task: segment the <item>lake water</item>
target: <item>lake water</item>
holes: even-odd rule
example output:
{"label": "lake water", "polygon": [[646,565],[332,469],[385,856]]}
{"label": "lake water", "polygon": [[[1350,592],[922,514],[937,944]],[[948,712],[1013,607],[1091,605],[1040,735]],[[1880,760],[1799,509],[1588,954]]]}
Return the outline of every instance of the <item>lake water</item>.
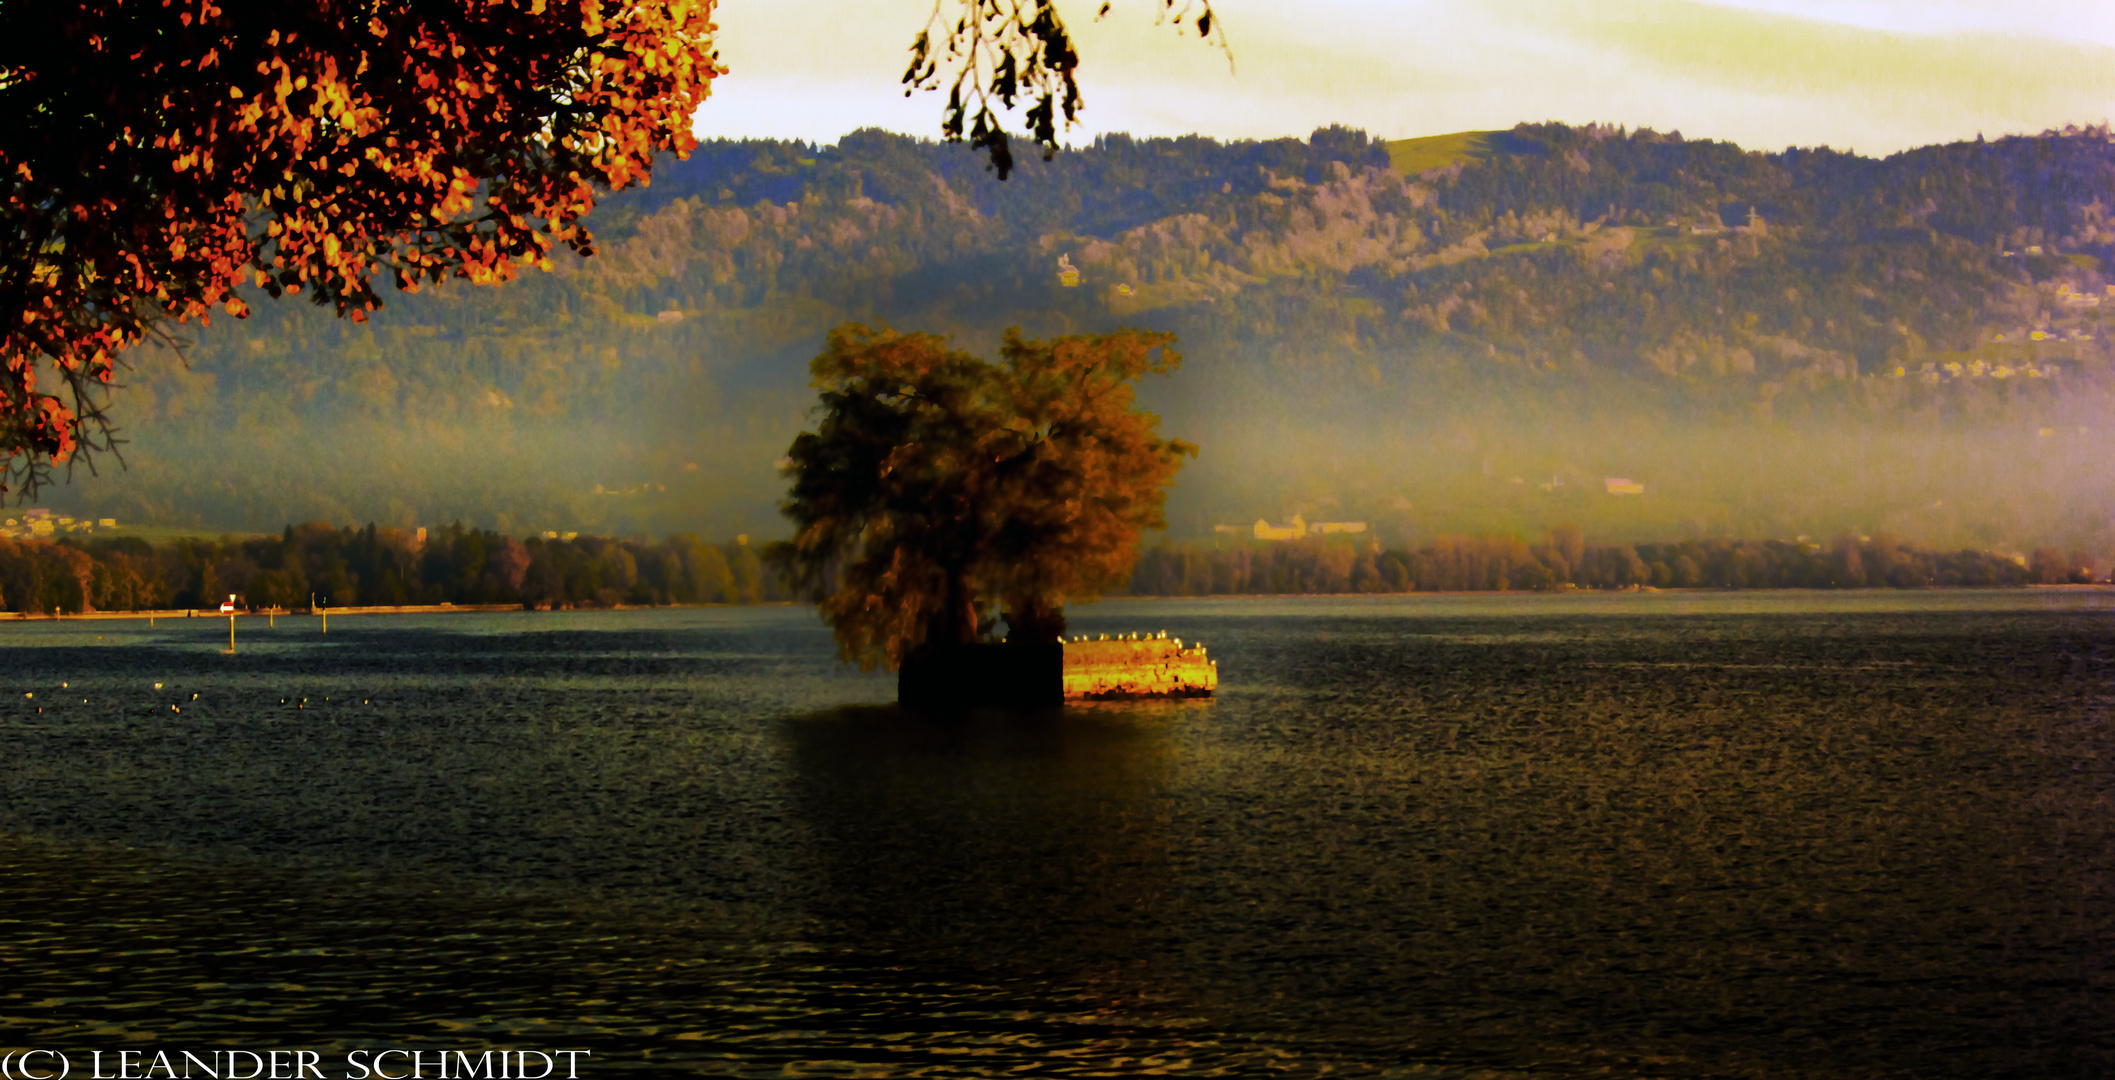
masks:
{"label": "lake water", "polygon": [[898,712],[891,679],[842,670],[812,614],[787,608],[354,618],[241,622],[233,656],[220,619],[0,625],[0,1049],[105,1050],[317,1049],[589,1050],[578,1075],[2011,1076],[2115,1076],[2115,596],[2083,589],[1981,593],[1707,594],[1111,602],[1080,609],[1078,631],[1160,631],[1209,644],[1223,679],[1217,699],[949,717]]}

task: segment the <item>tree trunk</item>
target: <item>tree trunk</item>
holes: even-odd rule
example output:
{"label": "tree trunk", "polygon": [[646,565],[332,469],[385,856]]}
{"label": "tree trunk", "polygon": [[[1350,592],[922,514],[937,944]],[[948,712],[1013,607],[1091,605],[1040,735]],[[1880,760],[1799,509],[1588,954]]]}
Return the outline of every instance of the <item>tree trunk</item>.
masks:
{"label": "tree trunk", "polygon": [[1011,599],[1003,616],[1008,626],[1007,642],[1011,644],[1049,644],[1059,642],[1068,627],[1062,603],[1053,605],[1033,596],[1019,596]]}
{"label": "tree trunk", "polygon": [[969,645],[978,642],[979,621],[975,593],[966,570],[953,570],[949,573],[947,594],[941,614],[941,633],[934,643],[939,644]]}

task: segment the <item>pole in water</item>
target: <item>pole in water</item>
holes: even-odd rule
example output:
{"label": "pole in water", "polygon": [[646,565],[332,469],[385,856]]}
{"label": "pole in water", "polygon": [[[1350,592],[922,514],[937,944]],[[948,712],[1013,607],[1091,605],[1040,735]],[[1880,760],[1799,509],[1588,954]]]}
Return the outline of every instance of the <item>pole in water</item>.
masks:
{"label": "pole in water", "polygon": [[233,615],[231,614],[228,621],[229,629],[229,646],[227,652],[231,654],[235,651],[235,620]]}

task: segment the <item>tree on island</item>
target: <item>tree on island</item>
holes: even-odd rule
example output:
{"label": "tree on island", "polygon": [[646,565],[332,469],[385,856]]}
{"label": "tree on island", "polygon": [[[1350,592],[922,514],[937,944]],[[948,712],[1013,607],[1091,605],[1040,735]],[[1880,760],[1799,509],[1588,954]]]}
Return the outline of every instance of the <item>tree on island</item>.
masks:
{"label": "tree on island", "polygon": [[[113,447],[106,406],[124,350],[218,309],[239,318],[247,312],[237,286],[250,285],[273,297],[297,292],[358,321],[381,306],[377,275],[405,291],[450,278],[502,283],[530,265],[548,269],[559,247],[590,255],[593,241],[580,222],[601,194],[647,179],[655,154],[692,150],[691,118],[719,73],[710,0],[306,0],[282,4],[248,0],[13,2],[0,11],[0,218],[0,479],[36,488],[52,464]],[[1012,161],[992,104],[1030,96],[1029,123],[1046,153],[1055,148],[1054,107],[1071,122],[1079,103],[1073,45],[1050,3],[943,0],[915,44],[908,85],[933,88],[953,76],[942,132],[961,140],[966,110],[974,114],[969,137],[1004,177]],[[1193,25],[1209,37],[1212,11],[1202,0]],[[1160,0],[1179,22],[1191,9]]]}
{"label": "tree on island", "polygon": [[792,485],[782,509],[797,527],[794,539],[773,546],[767,556],[832,624],[842,657],[867,669],[894,669],[922,646],[963,645],[984,639],[1005,619],[1010,643],[1054,643],[1064,630],[1063,606],[1068,599],[1090,599],[1128,580],[1142,530],[1163,528],[1166,487],[1194,445],[1157,436],[1158,417],[1135,407],[1135,382],[1144,375],[1171,373],[1180,362],[1171,334],[1133,330],[1032,341],[1009,329],[997,365],[950,348],[946,337],[848,325],[833,330],[811,369],[819,394],[817,430],[798,435],[783,465]]}

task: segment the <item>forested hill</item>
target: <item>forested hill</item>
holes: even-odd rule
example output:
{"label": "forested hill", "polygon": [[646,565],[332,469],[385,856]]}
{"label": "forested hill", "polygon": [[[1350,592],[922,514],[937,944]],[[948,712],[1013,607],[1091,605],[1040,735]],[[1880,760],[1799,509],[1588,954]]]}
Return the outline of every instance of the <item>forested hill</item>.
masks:
{"label": "forested hill", "polygon": [[[2105,295],[2101,267],[2115,245],[2107,197],[2115,188],[2115,152],[2105,129],[1931,147],[1879,161],[1822,149],[1768,154],[1646,131],[1525,125],[1470,141],[1457,163],[1408,176],[1390,168],[1389,146],[1342,128],[1319,131],[1309,143],[1101,138],[1089,149],[1025,167],[1018,181],[994,183],[958,149],[868,131],[825,149],[775,143],[716,143],[665,169],[654,187],[610,207],[609,220],[630,236],[613,246],[642,313],[660,303],[709,310],[756,306],[772,293],[948,320],[1005,306],[1047,319],[1187,317],[1230,341],[1263,341],[1287,361],[1338,351],[1426,361],[1439,354],[1697,379],[1806,373],[1825,360],[1835,378],[1875,373],[2033,331],[2091,331],[2072,294]],[[1052,294],[1060,255],[1082,271],[1077,295]]]}
{"label": "forested hill", "polygon": [[[1010,324],[1039,335],[1133,325],[1178,331],[1188,364],[1149,394],[1172,430],[1205,446],[1172,507],[1178,531],[1299,512],[1371,518],[1403,531],[1537,529],[1559,519],[1646,536],[1887,528],[1939,542],[2078,542],[2105,534],[2109,491],[2097,477],[2109,339],[2115,149],[2105,128],[1925,148],[1878,160],[1821,149],[1764,153],[1642,130],[1527,124],[1509,131],[1386,144],[1340,128],[1271,143],[1107,137],[997,183],[968,150],[867,131],[827,147],[763,141],[711,143],[596,212],[600,254],[494,290],[455,286],[397,298],[367,326],[339,322],[295,301],[202,332],[187,371],[146,356],[119,413],[136,438],[131,472],[53,497],[120,516],[274,528],[288,520],[466,523],[521,529],[770,531],[773,468],[807,406],[804,365],[829,327],[848,319],[947,332],[984,349]],[[1606,474],[1639,479],[1649,497],[1619,505],[1583,497]]]}

